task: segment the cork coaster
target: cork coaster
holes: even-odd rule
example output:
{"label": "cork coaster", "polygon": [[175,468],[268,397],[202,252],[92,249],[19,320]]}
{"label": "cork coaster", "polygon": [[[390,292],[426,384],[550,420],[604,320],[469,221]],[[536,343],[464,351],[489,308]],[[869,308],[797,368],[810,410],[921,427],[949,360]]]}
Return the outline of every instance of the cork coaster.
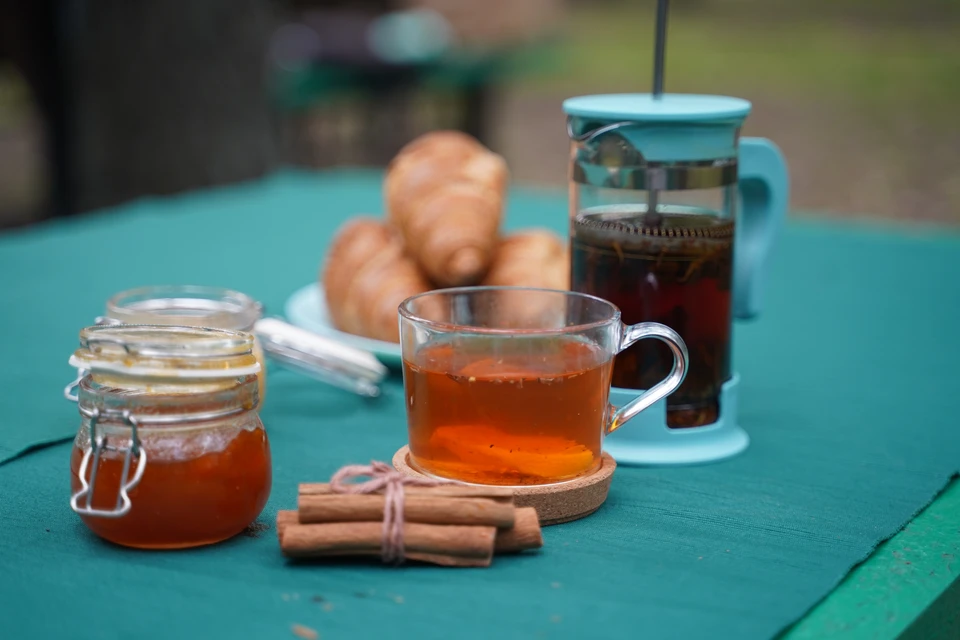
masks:
{"label": "cork coaster", "polygon": [[[535,508],[542,526],[564,523],[586,517],[599,509],[606,499],[616,464],[613,458],[603,451],[600,469],[592,474],[554,485],[514,486],[515,504],[519,507],[531,506]],[[409,446],[404,446],[395,453],[392,461],[395,468],[402,473],[409,476],[423,476],[409,464]]]}

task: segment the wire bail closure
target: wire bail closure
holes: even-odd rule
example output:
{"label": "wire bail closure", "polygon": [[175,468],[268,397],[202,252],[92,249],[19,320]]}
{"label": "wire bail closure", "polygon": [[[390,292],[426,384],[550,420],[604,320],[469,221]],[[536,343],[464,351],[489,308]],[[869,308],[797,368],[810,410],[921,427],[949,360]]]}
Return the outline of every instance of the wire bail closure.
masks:
{"label": "wire bail closure", "polygon": [[[73,511],[81,515],[110,518],[120,518],[130,511],[131,501],[128,492],[139,484],[143,476],[147,461],[146,453],[141,447],[138,431],[139,423],[129,411],[103,413],[98,409],[93,409],[89,415],[90,427],[90,447],[85,450],[78,474],[81,487],[71,498],[70,505]],[[96,509],[92,505],[98,467],[101,455],[105,451],[122,452],[124,457],[116,503],[114,509]],[[101,417],[120,417],[131,429],[131,441],[129,447],[112,446],[107,442],[107,437],[96,432]],[[134,456],[138,457],[136,468],[130,478],[131,461]],[[86,478],[92,457],[92,466],[89,483]]]}
{"label": "wire bail closure", "polygon": [[[76,390],[82,380],[89,372],[87,369],[78,369],[78,377],[64,388],[63,394],[66,400],[76,403],[80,402]],[[95,320],[95,325],[112,325],[121,324],[120,322],[103,316],[98,316]]]}
{"label": "wire bail closure", "polygon": [[76,403],[79,403],[79,397],[76,391],[84,377],[90,372],[84,369],[78,369],[78,376],[64,388],[63,394],[66,400]]}

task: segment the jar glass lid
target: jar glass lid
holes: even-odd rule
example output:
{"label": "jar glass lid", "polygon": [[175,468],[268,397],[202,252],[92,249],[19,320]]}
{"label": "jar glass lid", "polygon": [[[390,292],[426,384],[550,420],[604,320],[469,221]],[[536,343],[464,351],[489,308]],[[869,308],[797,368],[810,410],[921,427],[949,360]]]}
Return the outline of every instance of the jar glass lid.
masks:
{"label": "jar glass lid", "polygon": [[161,325],[121,325],[97,325],[84,328],[80,333],[80,346],[71,357],[69,362],[71,366],[96,373],[111,373],[145,377],[180,378],[227,378],[257,374],[261,367],[253,353],[253,336],[247,333],[208,328]]}

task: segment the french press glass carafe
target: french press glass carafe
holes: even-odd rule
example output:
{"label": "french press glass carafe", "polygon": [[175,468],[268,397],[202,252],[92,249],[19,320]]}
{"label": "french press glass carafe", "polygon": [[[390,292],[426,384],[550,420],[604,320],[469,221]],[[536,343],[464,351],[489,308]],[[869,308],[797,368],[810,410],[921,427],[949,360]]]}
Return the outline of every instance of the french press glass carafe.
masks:
{"label": "french press glass carafe", "polygon": [[[606,446],[619,461],[644,463],[685,462],[726,457],[746,448],[749,439],[735,421],[737,377],[731,361],[732,319],[752,317],[758,311],[761,280],[769,251],[786,211],[788,181],[785,163],[777,147],[765,139],[741,138],[740,128],[751,107],[747,101],[726,96],[618,94],[577,97],[564,102],[570,141],[571,289],[605,298],[621,308],[624,322],[660,322],[678,331],[689,349],[689,370],[683,385],[667,398],[656,428],[638,429],[619,438],[614,434]],[[672,361],[670,351],[648,341],[618,355],[614,369],[612,398],[625,401],[663,378]]]}

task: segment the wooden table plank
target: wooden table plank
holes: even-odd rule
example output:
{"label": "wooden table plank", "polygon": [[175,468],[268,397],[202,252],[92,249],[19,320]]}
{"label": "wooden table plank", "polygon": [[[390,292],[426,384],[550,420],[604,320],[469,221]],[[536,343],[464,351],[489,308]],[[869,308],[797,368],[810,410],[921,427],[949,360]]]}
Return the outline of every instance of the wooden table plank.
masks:
{"label": "wooden table plank", "polygon": [[853,570],[837,588],[794,627],[782,636],[786,640],[810,640],[816,638],[872,639],[901,638],[932,640],[960,638],[960,482],[953,481],[944,492],[901,531],[876,549],[869,559]]}

